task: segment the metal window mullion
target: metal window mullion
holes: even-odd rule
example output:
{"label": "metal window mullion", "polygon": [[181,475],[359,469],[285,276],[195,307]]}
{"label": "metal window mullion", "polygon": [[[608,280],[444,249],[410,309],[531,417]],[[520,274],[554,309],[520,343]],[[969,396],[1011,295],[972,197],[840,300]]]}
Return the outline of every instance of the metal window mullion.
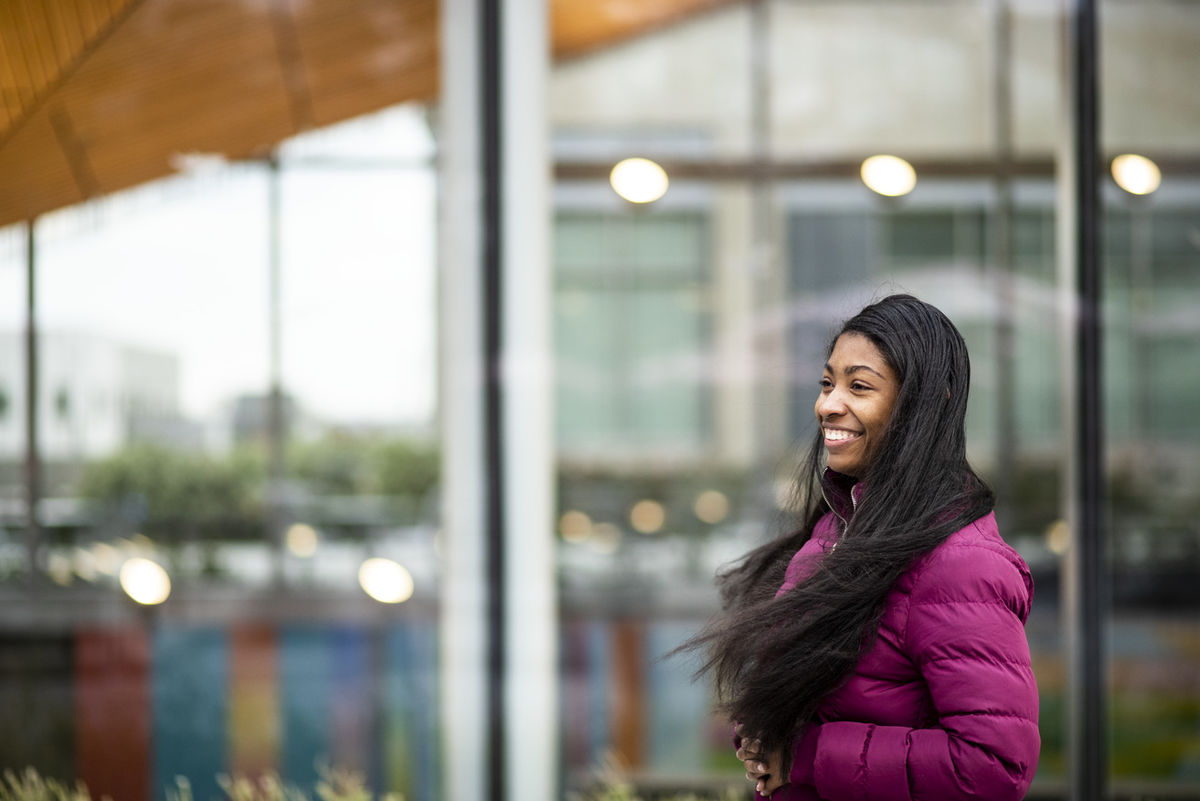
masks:
{"label": "metal window mullion", "polygon": [[38,437],[39,367],[38,333],[36,311],[36,255],[35,220],[27,221],[26,274],[25,390],[25,429],[26,441],[25,462],[26,538],[28,585],[33,592],[38,586],[39,553],[41,545],[41,522],[39,512],[41,493],[41,457]]}
{"label": "metal window mullion", "polygon": [[502,205],[503,153],[502,106],[503,62],[500,0],[481,0],[480,9],[479,99],[481,120],[480,161],[482,172],[482,253],[484,384],[485,538],[487,693],[486,734],[487,759],[487,795],[494,801],[503,801],[506,797],[504,717],[505,713],[505,575],[503,398],[501,369],[503,316],[502,265],[503,211]]}
{"label": "metal window mullion", "polygon": [[1106,669],[1103,626],[1108,603],[1105,551],[1102,347],[1102,282],[1099,245],[1100,241],[1098,71],[1098,26],[1095,0],[1073,0],[1068,4],[1066,66],[1068,125],[1061,158],[1060,217],[1063,274],[1060,288],[1064,295],[1064,339],[1068,381],[1065,426],[1071,441],[1066,498],[1072,538],[1065,565],[1063,596],[1068,647],[1068,796],[1075,801],[1096,801],[1108,797]]}

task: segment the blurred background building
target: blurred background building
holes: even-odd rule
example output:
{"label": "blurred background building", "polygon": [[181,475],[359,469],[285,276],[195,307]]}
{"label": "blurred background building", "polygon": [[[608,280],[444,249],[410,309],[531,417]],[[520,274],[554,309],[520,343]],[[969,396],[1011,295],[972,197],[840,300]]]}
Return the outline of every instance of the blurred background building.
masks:
{"label": "blurred background building", "polygon": [[[360,772],[373,793],[468,801],[455,776],[474,774],[489,796],[487,755],[506,742],[509,770],[542,775],[555,797],[591,785],[598,765],[616,763],[644,791],[745,789],[708,689],[686,658],[660,659],[717,609],[713,572],[789,522],[792,469],[815,428],[810,413],[831,330],[871,298],[907,290],[937,305],[961,328],[971,348],[970,458],[997,491],[1001,531],[1033,567],[1038,596],[1028,628],[1042,700],[1042,762],[1029,798],[1064,798],[1073,790],[1067,645],[1072,477],[1087,468],[1069,445],[1078,411],[1070,328],[1075,292],[1062,243],[1070,239],[1070,68],[1065,33],[1081,5],[1050,0],[556,0],[505,4],[502,12],[547,33],[536,102],[504,95],[545,134],[534,169],[513,184],[544,194],[545,295],[533,294],[524,312],[549,321],[549,450],[505,463],[500,499],[519,509],[524,482],[545,478],[553,508],[521,536],[553,548],[546,571],[509,553],[510,584],[553,584],[551,676],[538,690],[553,712],[547,745],[527,752],[500,734],[479,751],[462,747],[462,687],[494,692],[494,663],[457,662],[455,632],[497,628],[471,595],[465,630],[452,580],[454,554],[475,536],[457,519],[466,471],[449,438],[474,436],[453,377],[471,366],[454,343],[481,322],[451,316],[462,265],[453,244],[479,234],[455,211],[463,80],[458,25],[478,22],[473,2],[18,1],[0,8],[0,767],[85,783],[115,800],[166,799],[184,776],[198,800],[219,796],[218,776],[272,772],[311,793],[324,766]],[[1104,0],[1097,3],[1105,593],[1090,599],[1103,624],[1108,758],[1103,765],[1112,798],[1200,798],[1200,3],[1194,0]],[[643,184],[627,189],[612,171],[622,159],[649,158]],[[540,374],[527,363],[507,362],[506,386],[534,386]],[[878,184],[865,161],[899,155]]]}

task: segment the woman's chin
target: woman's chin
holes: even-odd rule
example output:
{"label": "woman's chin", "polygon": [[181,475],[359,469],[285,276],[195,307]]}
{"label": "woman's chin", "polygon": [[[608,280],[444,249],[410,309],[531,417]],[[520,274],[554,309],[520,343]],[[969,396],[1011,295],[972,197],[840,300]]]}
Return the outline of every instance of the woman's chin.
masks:
{"label": "woman's chin", "polygon": [[857,477],[859,470],[858,460],[830,454],[827,463],[830,469],[841,474],[853,477]]}

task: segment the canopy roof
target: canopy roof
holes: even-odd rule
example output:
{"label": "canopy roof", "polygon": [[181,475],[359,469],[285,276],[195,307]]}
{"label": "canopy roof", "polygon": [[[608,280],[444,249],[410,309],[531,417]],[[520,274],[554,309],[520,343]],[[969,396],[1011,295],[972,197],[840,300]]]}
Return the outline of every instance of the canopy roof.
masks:
{"label": "canopy roof", "polygon": [[[438,0],[7,0],[0,1],[0,226],[171,174],[184,153],[220,154],[234,160],[266,155],[276,143],[306,129],[328,125],[402,102],[433,100],[438,92]],[[726,0],[550,0],[554,57],[567,59],[731,1]]]}

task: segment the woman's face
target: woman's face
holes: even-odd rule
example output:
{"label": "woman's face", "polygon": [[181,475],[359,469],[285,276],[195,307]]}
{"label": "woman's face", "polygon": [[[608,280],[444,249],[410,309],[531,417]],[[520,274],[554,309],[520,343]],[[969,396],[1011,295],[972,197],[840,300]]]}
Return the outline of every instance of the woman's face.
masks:
{"label": "woman's face", "polygon": [[856,478],[864,474],[885,431],[899,391],[899,380],[877,347],[866,336],[848,331],[839,337],[824,368],[820,392],[815,404],[815,414],[822,428],[830,469]]}

